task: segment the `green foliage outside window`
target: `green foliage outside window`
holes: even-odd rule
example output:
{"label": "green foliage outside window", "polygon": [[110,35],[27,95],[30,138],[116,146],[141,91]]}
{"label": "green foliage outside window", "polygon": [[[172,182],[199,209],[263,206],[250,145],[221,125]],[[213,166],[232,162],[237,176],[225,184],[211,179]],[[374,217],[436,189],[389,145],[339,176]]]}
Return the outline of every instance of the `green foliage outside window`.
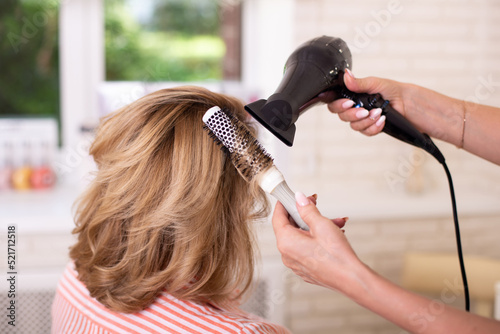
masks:
{"label": "green foliage outside window", "polygon": [[217,0],[179,0],[145,1],[140,3],[145,5],[149,4],[151,12],[147,20],[141,22],[134,14],[129,1],[123,0],[105,0],[106,34],[106,80],[170,81],[189,81],[220,80],[222,76],[222,62],[225,51],[224,41],[219,35],[219,21]]}
{"label": "green foliage outside window", "polygon": [[[220,80],[222,76],[222,61],[225,51],[225,45],[219,34],[219,21],[217,0],[103,0],[105,13],[105,38],[106,80],[161,81],[189,81]],[[59,119],[59,77],[58,10],[61,0],[0,0],[0,116],[48,116]],[[134,1],[142,5],[151,2],[152,14],[146,22],[139,22],[128,4]]]}
{"label": "green foliage outside window", "polygon": [[46,116],[59,117],[59,68],[58,45],[58,5],[56,1],[15,0],[0,0],[0,115],[19,116]]}

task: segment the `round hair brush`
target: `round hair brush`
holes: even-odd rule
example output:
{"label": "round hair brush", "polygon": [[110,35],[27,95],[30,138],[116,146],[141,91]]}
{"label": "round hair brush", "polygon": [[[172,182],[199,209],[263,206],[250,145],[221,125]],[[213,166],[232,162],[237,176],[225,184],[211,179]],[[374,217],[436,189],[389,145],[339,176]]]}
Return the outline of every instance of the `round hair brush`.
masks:
{"label": "round hair brush", "polygon": [[210,134],[214,141],[224,147],[235,167],[245,180],[250,181],[256,177],[259,185],[263,190],[271,195],[281,202],[296,224],[303,230],[309,230],[309,228],[300,216],[297,210],[294,194],[286,182],[283,175],[274,164],[272,158],[248,129],[246,126],[227,110],[223,110],[219,107],[215,106],[206,111],[203,117],[204,127]]}

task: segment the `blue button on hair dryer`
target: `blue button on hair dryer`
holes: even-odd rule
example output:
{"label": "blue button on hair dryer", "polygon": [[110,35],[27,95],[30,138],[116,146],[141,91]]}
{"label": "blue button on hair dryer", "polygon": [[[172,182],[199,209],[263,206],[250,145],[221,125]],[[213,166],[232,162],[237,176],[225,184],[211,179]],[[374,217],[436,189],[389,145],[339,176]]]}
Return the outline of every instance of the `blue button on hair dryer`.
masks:
{"label": "blue button on hair dryer", "polygon": [[350,51],[345,42],[341,38],[323,36],[311,40],[301,45],[291,54],[286,62],[283,77],[275,93],[266,100],[262,99],[246,105],[245,109],[266,128],[288,146],[292,146],[296,130],[295,123],[301,114],[310,107],[320,102],[328,103],[340,98],[348,98],[354,101],[355,105],[369,110],[375,108],[382,108],[382,115],[387,116],[383,131],[392,136],[405,142],[423,149],[435,157],[440,163],[444,163],[444,157],[428,135],[421,133],[398,112],[391,107],[390,101],[384,100],[380,94],[368,94],[351,92],[344,85],[343,76],[346,69],[352,69],[352,59]]}

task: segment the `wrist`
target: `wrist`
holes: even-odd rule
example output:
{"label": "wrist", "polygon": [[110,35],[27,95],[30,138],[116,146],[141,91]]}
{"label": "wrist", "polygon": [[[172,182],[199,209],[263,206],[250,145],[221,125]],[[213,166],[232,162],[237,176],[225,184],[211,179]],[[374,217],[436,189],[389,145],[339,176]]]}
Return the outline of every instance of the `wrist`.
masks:
{"label": "wrist", "polygon": [[361,305],[364,305],[364,300],[367,296],[370,290],[370,286],[377,275],[374,271],[356,257],[355,255],[354,258],[349,260],[342,269],[342,271],[338,271],[339,267],[337,264],[336,267],[335,272],[324,272],[326,275],[325,280],[326,286],[335,290],[341,293],[350,299]]}
{"label": "wrist", "polygon": [[[387,299],[393,299],[388,294],[392,284],[385,278],[381,276],[360,260],[359,263],[347,273],[349,277],[345,277],[343,281],[345,283],[341,286],[339,291],[362,307],[369,309],[377,313],[383,312],[381,306],[381,302],[386,303]],[[392,302],[398,303],[394,299]]]}
{"label": "wrist", "polygon": [[352,272],[354,277],[351,283],[350,289],[348,290],[346,295],[354,301],[360,305],[365,306],[369,304],[369,299],[371,298],[371,294],[373,290],[373,286],[379,277],[379,275],[375,272],[367,265],[360,261],[360,264],[356,270]]}
{"label": "wrist", "polygon": [[402,90],[403,99],[405,102],[405,117],[420,131],[429,135],[434,138],[442,140],[460,147],[461,146],[464,121],[464,116],[465,106],[464,102],[447,96],[426,88],[411,84],[405,84]]}

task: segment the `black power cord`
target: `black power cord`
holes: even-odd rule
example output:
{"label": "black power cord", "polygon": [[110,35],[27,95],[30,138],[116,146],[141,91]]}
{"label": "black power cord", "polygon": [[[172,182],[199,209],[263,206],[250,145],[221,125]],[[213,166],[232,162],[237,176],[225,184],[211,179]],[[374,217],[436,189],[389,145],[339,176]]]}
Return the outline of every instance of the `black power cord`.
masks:
{"label": "black power cord", "polygon": [[468,313],[470,310],[470,301],[468,284],[466,274],[465,266],[463,256],[459,226],[455,194],[451,174],[445,162],[442,163],[445,170],[448,180],[449,185],[452,204],[456,240],[458,257],[461,273],[463,285],[465,301],[465,309]]}

